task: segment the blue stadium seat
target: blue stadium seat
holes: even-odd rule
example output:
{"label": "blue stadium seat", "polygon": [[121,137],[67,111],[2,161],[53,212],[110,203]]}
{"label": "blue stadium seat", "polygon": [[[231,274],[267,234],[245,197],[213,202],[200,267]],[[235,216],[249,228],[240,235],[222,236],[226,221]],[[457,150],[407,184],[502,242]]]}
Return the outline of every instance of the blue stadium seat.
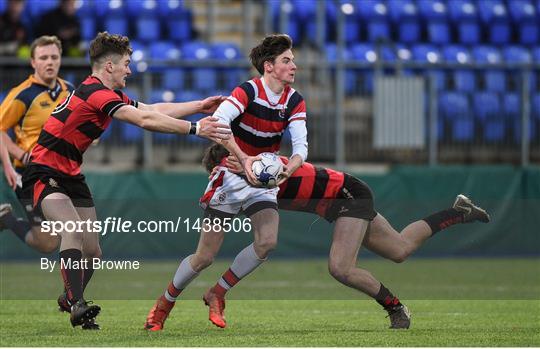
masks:
{"label": "blue stadium seat", "polygon": [[478,7],[480,17],[485,26],[489,38],[489,42],[496,44],[505,44],[510,42],[511,36],[511,28],[506,7],[502,0],[479,0]]}
{"label": "blue stadium seat", "polygon": [[[212,68],[190,68],[192,79],[192,85],[196,90],[203,91],[217,90],[217,77],[216,70]],[[210,48],[205,42],[194,41],[183,44],[181,48],[182,56],[185,60],[194,61],[204,61],[212,58],[212,52]]]}
{"label": "blue stadium seat", "polygon": [[94,7],[97,18],[103,18],[107,17],[111,15],[117,15],[121,14],[125,16],[126,14],[126,1],[110,0],[89,0],[94,2]]}
{"label": "blue stadium seat", "polygon": [[[183,89],[185,85],[185,69],[168,67],[151,67],[151,70],[159,73],[162,77],[162,88],[173,90]],[[177,60],[181,58],[181,52],[172,42],[166,41],[157,41],[149,45],[149,51],[150,57],[154,60]]]}
{"label": "blue stadium seat", "polygon": [[[354,45],[351,49],[351,58],[357,61],[367,63],[375,63],[378,59],[375,46],[374,45],[365,43],[366,44],[360,44]],[[366,70],[361,70],[357,75],[358,79],[357,84],[363,81],[362,86],[363,91],[369,92],[373,92],[373,69]]]}
{"label": "blue stadium seat", "polygon": [[[185,102],[204,99],[206,96],[201,94],[196,91],[188,90],[183,90],[177,92],[176,98],[177,102]],[[198,144],[202,144],[209,143],[205,139],[195,136],[189,136],[185,139],[190,143]],[[185,117],[184,120],[195,122],[202,118],[208,116],[199,113]],[[213,92],[208,95],[219,95],[222,93]]]}
{"label": "blue stadium seat", "polygon": [[533,48],[532,48],[531,52],[533,59],[534,62],[540,62],[540,46],[538,46]]}
{"label": "blue stadium seat", "polygon": [[[238,61],[243,58],[239,48],[236,44],[232,43],[216,43],[211,46],[213,58],[223,61]],[[242,79],[247,71],[241,68],[218,68],[218,71],[221,76],[222,84],[222,88],[226,90],[230,91],[240,84]]]}
{"label": "blue stadium seat", "polygon": [[[357,83],[357,79],[356,75],[357,75],[355,71],[351,69],[347,69],[345,72],[345,90],[346,94],[351,94],[355,92]],[[329,63],[333,64],[338,60],[337,48],[335,44],[327,44],[325,50],[326,54],[326,58]],[[352,58],[351,52],[344,47],[343,55],[343,59],[348,60]],[[336,71],[332,70],[334,72]]]}
{"label": "blue stadium seat", "polygon": [[[442,61],[442,57],[440,52],[435,46],[427,44],[419,44],[411,47],[412,59],[417,62],[424,63],[438,63]],[[441,90],[446,88],[446,77],[443,71],[436,69],[432,69],[425,72],[430,74],[432,73],[435,75],[437,90]]]}
{"label": "blue stadium seat", "polygon": [[168,31],[168,38],[178,43],[182,43],[191,40],[192,36],[192,12],[186,9],[180,8],[175,11],[177,14],[169,16],[165,20]]}
{"label": "blue stadium seat", "polygon": [[28,1],[24,10],[34,20],[38,19],[45,13],[57,7],[60,1],[57,0],[49,0],[45,1],[32,1],[31,4]]}
{"label": "blue stadium seat", "polygon": [[97,32],[96,29],[96,23],[94,17],[88,16],[80,18],[81,39],[85,41],[90,41],[94,38],[95,38]]}
{"label": "blue stadium seat", "polygon": [[116,34],[127,35],[129,34],[129,30],[128,21],[124,14],[120,12],[116,12],[109,15],[105,18],[103,23],[105,30],[112,34]]}
{"label": "blue stadium seat", "polygon": [[161,39],[161,28],[159,19],[155,16],[143,15],[135,20],[136,35],[137,39],[147,43]]}
{"label": "blue stadium seat", "polygon": [[[505,62],[510,63],[532,63],[532,58],[531,54],[529,50],[523,47],[515,45],[509,45],[511,46],[504,47],[502,51]],[[514,89],[520,89],[522,82],[522,73],[518,70],[514,71],[510,71],[509,75],[510,79],[511,85]],[[530,74],[529,77],[530,77],[529,81],[530,87],[536,87],[536,74]]]}
{"label": "blue stadium seat", "polygon": [[122,140],[126,143],[134,143],[141,142],[143,138],[143,129],[130,123],[124,122],[121,128],[121,132]]}
{"label": "blue stadium seat", "polygon": [[503,116],[500,100],[498,94],[493,92],[478,92],[473,94],[473,108],[474,114],[476,119],[483,121],[489,118],[494,118]]}
{"label": "blue stadium seat", "polygon": [[539,34],[539,18],[533,3],[529,0],[513,0],[508,2],[509,12],[514,22],[514,26],[517,28],[520,44],[530,45],[537,44],[540,38]]}
{"label": "blue stadium seat", "polygon": [[476,44],[480,42],[481,32],[476,4],[473,0],[453,0],[448,2],[449,10],[449,14],[454,26],[457,31],[457,37],[458,41],[464,44]]}
{"label": "blue stadium seat", "polygon": [[538,120],[536,121],[540,122],[540,92],[536,92],[532,97],[531,116],[532,118]]}
{"label": "blue stadium seat", "polygon": [[[150,97],[150,103],[172,102],[176,102],[176,95],[173,91],[169,90],[152,90]],[[155,132],[153,135],[153,140],[157,142],[165,142],[173,139],[177,136],[174,134]]]}
{"label": "blue stadium seat", "polygon": [[470,112],[470,105],[469,100],[465,94],[457,92],[444,91],[439,96],[438,104],[439,108],[439,123],[438,128],[439,135],[443,134],[447,124],[449,128],[452,140],[459,142],[473,141],[475,133],[475,124]]}
{"label": "blue stadium seat", "polygon": [[501,107],[501,103],[498,94],[491,92],[479,92],[474,94],[473,95],[473,109],[475,117],[478,120],[482,127],[484,140],[490,142],[500,142],[505,138],[506,126],[505,114]]}
{"label": "blue stadium seat", "polygon": [[419,0],[418,3],[419,11],[421,15],[426,23],[427,27],[428,41],[435,44],[445,44],[451,42],[451,34],[447,19],[448,13],[446,3],[440,0]]}
{"label": "blue stadium seat", "polygon": [[174,17],[180,16],[184,13],[185,9],[183,5],[183,0],[168,0],[164,1],[160,0],[157,3],[157,11],[159,16],[164,19]]}
{"label": "blue stadium seat", "polygon": [[295,4],[289,0],[284,2],[282,6],[280,0],[269,0],[271,15],[273,22],[273,26],[275,31],[281,31],[280,26],[281,21],[279,17],[283,14],[287,15],[287,19],[285,23],[286,27],[284,31],[290,36],[295,43],[300,43],[302,39],[301,34],[301,28],[302,24],[299,17],[295,16]]}
{"label": "blue stadium seat", "polygon": [[76,14],[79,18],[80,20],[91,17],[95,20],[96,15],[95,14],[95,2],[91,0],[81,0],[76,2]]}
{"label": "blue stadium seat", "polygon": [[[505,92],[507,88],[507,80],[504,70],[488,69],[482,73],[483,78],[484,88],[489,91],[496,92]],[[471,52],[476,63],[502,63],[502,57],[500,52],[496,47],[480,45],[481,46],[474,46]]]}
{"label": "blue stadium seat", "polygon": [[420,24],[418,10],[415,3],[411,0],[389,0],[388,4],[390,15],[395,29],[397,29],[399,42],[408,43],[412,43],[420,41]]}
{"label": "blue stadium seat", "polygon": [[502,107],[504,114],[512,123],[521,119],[521,97],[519,93],[513,92],[509,92],[502,95],[503,100],[502,101]]}
{"label": "blue stadium seat", "polygon": [[381,40],[391,39],[389,20],[388,8],[385,1],[379,0],[356,0],[356,8],[358,12],[359,19],[366,24],[367,32],[367,40],[370,42],[375,42]]}
{"label": "blue stadium seat", "polygon": [[146,60],[148,54],[146,46],[142,43],[136,40],[130,40],[130,44],[132,48],[133,52],[131,56],[132,61],[135,62]]}
{"label": "blue stadium seat", "polygon": [[[474,92],[476,89],[476,76],[474,70],[452,69],[449,73],[452,77],[456,91],[468,92]],[[446,62],[452,63],[469,64],[473,61],[470,52],[465,47],[457,45],[450,45],[443,48],[443,56]]]}
{"label": "blue stadium seat", "polygon": [[169,1],[149,0],[138,0],[136,1],[124,1],[125,3],[126,12],[129,17],[133,19],[143,16],[153,18],[158,16],[158,2],[167,2]]}

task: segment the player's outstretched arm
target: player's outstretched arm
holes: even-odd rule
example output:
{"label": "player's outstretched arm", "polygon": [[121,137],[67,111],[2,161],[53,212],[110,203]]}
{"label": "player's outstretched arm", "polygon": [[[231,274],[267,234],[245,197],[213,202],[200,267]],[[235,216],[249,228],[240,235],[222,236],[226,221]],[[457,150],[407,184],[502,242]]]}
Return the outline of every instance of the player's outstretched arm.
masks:
{"label": "player's outstretched arm", "polygon": [[181,118],[198,113],[207,114],[212,114],[226,98],[222,96],[212,96],[202,100],[178,103],[166,103],[144,104],[139,102],[139,109],[149,111],[156,111],[174,118]]}
{"label": "player's outstretched arm", "polygon": [[165,114],[151,110],[138,109],[130,105],[124,105],[114,113],[114,117],[120,120],[129,122],[135,125],[148,130],[165,133],[188,134],[193,134],[215,141],[222,141],[230,138],[231,131],[228,125],[218,123],[216,117],[206,117],[195,123],[194,128],[190,122],[176,119]]}
{"label": "player's outstretched arm", "polygon": [[14,190],[16,189],[17,181],[17,174],[13,168],[11,164],[9,154],[6,146],[2,139],[0,142],[0,158],[3,167],[3,171],[9,186]]}

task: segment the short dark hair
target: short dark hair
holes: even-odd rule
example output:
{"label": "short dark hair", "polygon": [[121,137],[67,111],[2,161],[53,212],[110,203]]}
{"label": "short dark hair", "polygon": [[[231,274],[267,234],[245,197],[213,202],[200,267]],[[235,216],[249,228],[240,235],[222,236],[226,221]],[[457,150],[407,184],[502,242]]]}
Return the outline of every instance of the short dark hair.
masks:
{"label": "short dark hair", "polygon": [[252,65],[256,68],[258,72],[262,75],[264,74],[264,63],[267,61],[274,63],[276,57],[280,55],[284,52],[292,48],[292,39],[286,34],[273,34],[264,38],[260,44],[252,49],[249,56],[251,60]]}
{"label": "short dark hair", "polygon": [[126,54],[131,55],[133,51],[130,45],[129,38],[118,34],[110,34],[105,31],[97,34],[96,38],[94,38],[90,44],[89,52],[90,60],[91,65],[94,66],[94,64],[99,63],[103,58],[112,54],[118,55],[122,56]]}
{"label": "short dark hair", "polygon": [[30,48],[31,58],[34,58],[35,50],[38,47],[51,45],[53,44],[57,46],[59,50],[60,54],[62,54],[62,45],[60,40],[55,36],[49,36],[45,35],[37,38],[32,42]]}
{"label": "short dark hair", "polygon": [[229,154],[228,150],[222,145],[217,143],[212,144],[212,145],[205,149],[203,158],[202,163],[208,173],[211,173],[214,167],[220,164],[224,157],[228,156]]}

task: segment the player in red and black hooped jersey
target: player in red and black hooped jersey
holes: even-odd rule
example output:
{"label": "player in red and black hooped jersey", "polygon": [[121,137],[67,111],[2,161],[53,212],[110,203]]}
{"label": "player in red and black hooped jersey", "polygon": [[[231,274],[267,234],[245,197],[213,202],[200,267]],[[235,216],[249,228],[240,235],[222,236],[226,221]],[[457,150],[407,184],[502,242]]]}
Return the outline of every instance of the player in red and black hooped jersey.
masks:
{"label": "player in red and black hooped jersey", "polygon": [[89,76],[55,109],[44,126],[32,154],[34,164],[43,165],[69,176],[79,176],[84,153],[94,140],[98,139],[110,123],[115,112],[123,106],[130,105],[137,108],[139,102],[131,100],[120,89],[112,90],[105,86],[97,76]]}
{"label": "player in red and black hooped jersey", "polygon": [[[47,221],[78,222],[96,221],[96,213],[91,193],[80,170],[84,153],[92,142],[100,136],[114,118],[131,123],[148,130],[167,133],[194,134],[216,141],[227,140],[230,136],[229,126],[217,123],[216,117],[207,117],[194,124],[177,118],[196,113],[212,113],[222,101],[221,97],[210,97],[204,100],[184,103],[159,103],[150,105],[130,100],[120,89],[125,88],[125,80],[131,73],[129,66],[132,51],[127,37],[105,33],[97,34],[89,49],[92,74],[56,108],[47,120],[32,152],[32,161],[23,173],[23,189],[32,200],[35,208]],[[73,326],[82,325],[83,329],[100,329],[94,320],[100,310],[99,306],[90,304],[83,299],[84,290],[93,275],[92,262],[86,264],[86,268],[80,268],[80,263],[68,263],[72,261],[88,260],[102,257],[97,232],[87,231],[60,232],[61,273],[66,292],[57,299],[61,309],[70,313],[70,321]]]}
{"label": "player in red and black hooped jersey", "polygon": [[[257,181],[250,166],[261,152],[278,151],[284,130],[288,129],[291,135],[292,145],[292,153],[288,165],[280,175],[282,181],[295,171],[305,161],[308,152],[306,118],[306,105],[301,95],[290,86],[294,81],[297,68],[292,51],[292,41],[287,34],[268,35],[262,42],[251,50],[250,58],[253,65],[261,75],[242,84],[233,90],[231,94],[219,107],[214,114],[222,123],[230,125],[234,137],[221,143],[239,158],[247,176],[241,177],[225,170],[211,179],[200,203],[204,210],[207,218],[230,218],[242,211],[250,218],[254,235],[254,242],[242,250],[237,256],[230,267],[215,285],[204,296],[205,303],[209,306],[209,319],[218,327],[226,327],[223,311],[225,303],[225,294],[241,279],[262,264],[277,244],[279,217],[277,210],[277,187],[272,189],[256,187]],[[149,313],[145,326],[149,330],[161,330],[162,320],[170,310],[179,294],[200,272],[211,264],[221,245],[225,232],[214,224],[211,229],[205,228],[201,234],[199,247],[195,253],[183,260],[171,286],[158,300]]]}
{"label": "player in red and black hooped jersey", "polygon": [[266,85],[263,78],[254,78],[237,87],[227,99],[219,112],[223,112],[224,121],[230,121],[235,141],[243,152],[249,155],[255,156],[263,152],[279,152],[283,132],[292,125],[293,132],[305,125],[306,115],[305,101],[300,94],[287,84],[279,98],[272,98],[274,94]]}
{"label": "player in red and black hooped jersey", "polygon": [[[368,185],[359,179],[346,173],[312,165],[306,162],[281,184],[278,199],[279,209],[313,213],[335,223],[328,264],[331,275],[340,282],[372,297],[388,312],[392,329],[410,328],[410,314],[406,306],[369,272],[356,266],[359,248],[363,246],[385,258],[398,262],[402,262],[429,238],[439,231],[457,223],[467,223],[476,221],[489,222],[489,215],[461,194],[452,207],[435,213],[423,219],[411,223],[399,233],[395,230],[381,214],[376,212],[373,207],[373,195]],[[203,162],[205,169],[213,176],[225,167],[236,173],[240,173],[244,170],[234,156],[229,156],[229,151],[219,144],[214,144],[205,151]],[[159,316],[152,312],[147,320],[160,320],[154,323],[153,330],[161,330],[173,304],[167,304],[167,300],[161,297],[153,310],[160,309]],[[177,296],[182,291],[176,287],[174,279],[165,292],[166,297]],[[234,284],[239,281],[237,275],[230,271],[224,275],[226,282]],[[282,161],[286,164],[287,158],[281,157]]]}

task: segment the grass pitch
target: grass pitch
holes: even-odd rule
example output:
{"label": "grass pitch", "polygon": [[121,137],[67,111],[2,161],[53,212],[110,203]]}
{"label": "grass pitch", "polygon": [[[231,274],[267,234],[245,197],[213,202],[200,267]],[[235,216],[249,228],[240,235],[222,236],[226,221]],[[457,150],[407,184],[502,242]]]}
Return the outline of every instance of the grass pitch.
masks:
{"label": "grass pitch", "polygon": [[540,264],[538,259],[417,259],[398,265],[377,259],[360,262],[371,271],[409,306],[413,315],[411,329],[394,331],[387,328],[389,323],[379,305],[361,294],[339,284],[326,274],[326,260],[292,261],[271,261],[241,282],[230,294],[226,310],[229,328],[217,329],[207,319],[207,310],[200,298],[204,292],[228,266],[229,262],[218,262],[194,281],[173,310],[163,332],[148,333],[142,329],[146,314],[177,268],[177,262],[142,262],[141,271],[98,271],[87,292],[87,298],[94,300],[104,308],[98,318],[103,330],[90,332],[70,328],[68,316],[57,311],[55,299],[61,288],[58,270],[52,273],[40,271],[38,263],[0,263],[0,346],[296,346],[540,346]]}

